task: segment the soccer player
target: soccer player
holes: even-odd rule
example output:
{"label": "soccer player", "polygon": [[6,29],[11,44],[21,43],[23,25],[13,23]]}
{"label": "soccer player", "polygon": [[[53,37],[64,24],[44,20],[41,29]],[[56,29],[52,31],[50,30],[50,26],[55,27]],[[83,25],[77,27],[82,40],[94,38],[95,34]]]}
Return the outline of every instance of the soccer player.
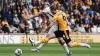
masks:
{"label": "soccer player", "polygon": [[[56,31],[57,29],[58,31],[58,27],[57,24],[52,25],[54,20],[53,17],[53,13],[51,11],[50,6],[46,5],[43,7],[45,7],[42,12],[41,12],[37,15],[36,15],[37,17],[40,13],[41,14],[45,13],[49,18],[50,22],[51,22],[49,27],[47,28],[50,28],[48,32],[47,36],[50,36],[48,35]],[[62,38],[58,38],[58,40],[61,45],[65,51],[66,51],[67,55],[71,55],[71,52],[68,50],[67,45],[63,43],[63,39]],[[35,51],[39,52],[41,48],[47,44],[47,42],[43,43],[42,42],[39,46],[34,49],[31,49],[31,51]],[[52,6],[53,6],[53,5],[52,4]],[[36,16],[34,16],[34,17],[35,17]],[[50,39],[49,38],[49,40],[50,40]]]}
{"label": "soccer player", "polygon": [[[54,11],[57,9],[52,6],[50,8],[52,13],[56,14],[54,15],[54,19],[55,21],[53,22],[56,22],[58,26],[58,30],[54,31],[56,32],[51,33],[44,38],[39,41],[36,41],[29,39],[32,44],[35,45],[41,43],[46,43],[51,39],[57,37],[58,38],[62,37],[66,44],[70,47],[76,47],[81,46],[89,48],[91,48],[91,46],[89,44],[85,43],[72,42],[70,37],[69,34],[68,26],[67,25],[68,23],[66,14],[62,11],[56,11],[58,12]],[[66,23],[66,21],[67,21],[67,22]]]}

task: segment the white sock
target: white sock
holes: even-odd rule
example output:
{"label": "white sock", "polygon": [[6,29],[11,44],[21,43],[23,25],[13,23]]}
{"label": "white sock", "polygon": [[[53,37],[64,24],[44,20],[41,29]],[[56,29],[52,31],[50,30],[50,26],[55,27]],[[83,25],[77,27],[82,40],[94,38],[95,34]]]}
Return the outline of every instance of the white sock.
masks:
{"label": "white sock", "polygon": [[48,43],[42,43],[36,48],[39,49],[40,49]]}
{"label": "white sock", "polygon": [[35,43],[36,45],[41,43],[39,42],[41,41],[36,41]]}
{"label": "white sock", "polygon": [[62,44],[63,49],[65,50],[67,54],[70,52],[66,44],[66,42],[63,46]]}
{"label": "white sock", "polygon": [[87,45],[85,43],[81,43],[81,47],[82,45],[83,47]]}

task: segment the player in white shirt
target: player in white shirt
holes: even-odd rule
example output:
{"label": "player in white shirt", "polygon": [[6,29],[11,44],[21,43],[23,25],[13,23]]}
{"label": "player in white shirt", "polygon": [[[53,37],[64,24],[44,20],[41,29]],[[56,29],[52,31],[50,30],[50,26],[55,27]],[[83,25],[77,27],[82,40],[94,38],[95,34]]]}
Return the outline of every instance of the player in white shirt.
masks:
{"label": "player in white shirt", "polygon": [[[52,25],[53,20],[53,13],[51,13],[50,7],[47,5],[43,6],[45,7],[41,13],[38,14],[40,14],[44,13],[48,16],[51,23]],[[64,39],[60,38],[58,39],[60,44],[61,44],[63,48],[66,52],[68,56],[72,55],[71,54],[71,53],[68,49],[66,44],[62,42],[63,40]],[[59,29],[58,28],[58,27],[56,23],[54,24],[56,25],[51,26],[51,25],[48,27],[51,27],[48,32],[47,35],[49,35],[49,34],[54,32]],[[31,49],[31,51],[35,51],[39,52],[41,48],[47,44],[48,43],[41,43],[39,46],[34,49]]]}

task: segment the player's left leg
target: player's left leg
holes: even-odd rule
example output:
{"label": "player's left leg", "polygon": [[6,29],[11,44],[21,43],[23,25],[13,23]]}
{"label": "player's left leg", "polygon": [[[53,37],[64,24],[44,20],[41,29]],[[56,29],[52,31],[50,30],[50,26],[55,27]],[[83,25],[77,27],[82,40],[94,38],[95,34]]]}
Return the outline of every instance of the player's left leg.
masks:
{"label": "player's left leg", "polygon": [[90,45],[86,43],[74,42],[70,41],[68,44],[69,47],[78,47],[83,46],[81,47],[91,48],[91,46]]}
{"label": "player's left leg", "polygon": [[64,32],[65,38],[63,36],[63,38],[70,48],[71,47],[77,47],[81,46],[89,48],[91,48],[91,46],[89,44],[85,43],[76,42],[72,42],[70,36],[69,35],[69,31],[68,30]]}

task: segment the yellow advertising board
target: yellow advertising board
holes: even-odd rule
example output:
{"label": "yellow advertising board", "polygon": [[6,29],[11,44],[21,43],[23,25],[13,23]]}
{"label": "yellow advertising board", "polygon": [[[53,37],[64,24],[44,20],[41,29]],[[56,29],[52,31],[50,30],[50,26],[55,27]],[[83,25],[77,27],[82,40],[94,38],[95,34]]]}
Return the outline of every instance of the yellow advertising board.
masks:
{"label": "yellow advertising board", "polygon": [[95,43],[100,43],[100,35],[72,35],[70,36],[72,40],[73,41],[78,42],[82,42]]}

